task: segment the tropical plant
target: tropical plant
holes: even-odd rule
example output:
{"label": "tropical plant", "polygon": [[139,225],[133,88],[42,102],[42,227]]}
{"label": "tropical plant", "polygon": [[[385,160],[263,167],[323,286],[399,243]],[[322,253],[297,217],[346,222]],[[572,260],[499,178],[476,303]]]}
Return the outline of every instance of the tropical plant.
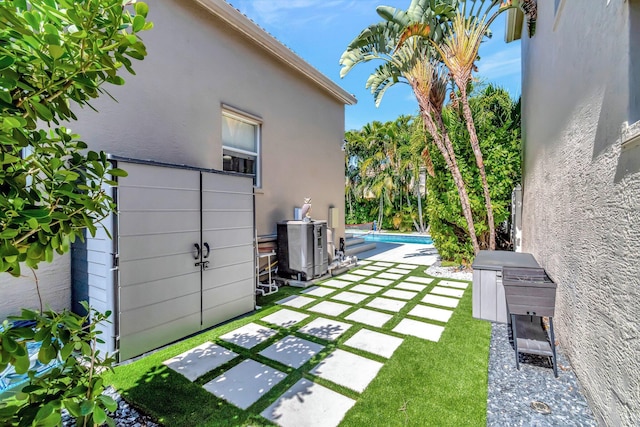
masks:
{"label": "tropical plant", "polygon": [[455,13],[457,0],[444,0],[438,3],[427,0],[413,0],[406,11],[386,6],[378,6],[377,11],[384,21],[370,26],[361,32],[350,44],[340,58],[342,78],[356,65],[373,60],[382,60],[383,64],[377,67],[366,82],[366,87],[370,89],[378,106],[387,89],[400,81],[410,85],[417,99],[425,126],[443,157],[455,181],[463,214],[466,220],[470,239],[476,253],[479,249],[471,209],[464,181],[457,164],[454,152],[439,114],[444,100],[444,93],[439,89],[446,80],[446,75],[437,60],[431,41],[438,43],[447,29],[446,21]]}
{"label": "tropical plant", "polygon": [[[126,172],[111,167],[105,153],[86,151],[87,145],[60,123],[76,119],[72,107],[90,106],[90,100],[105,93],[104,84],[122,85],[125,81],[118,73],[123,68],[133,73],[131,58],[141,60],[146,56],[146,48],[137,34],[153,27],[146,19],[148,8],[145,3],[119,0],[0,0],[0,271],[19,276],[24,265],[32,270],[38,290],[38,281],[35,270],[40,262],[53,260],[54,254],[68,252],[74,240],[81,237],[84,229],[95,235],[96,224],[113,209],[113,201],[103,190],[102,183],[115,184],[111,177],[125,176]],[[97,367],[108,367],[113,360],[96,352],[97,332],[93,328],[109,314],[101,315],[87,308],[87,316],[44,311],[41,299],[39,311],[26,310],[11,323],[5,323],[0,333],[0,370],[7,365],[13,366],[17,373],[29,373],[29,383],[16,396],[17,401],[0,401],[0,420],[2,425],[57,425],[61,410],[64,406],[83,425],[113,423],[104,413],[104,409],[113,409],[112,403],[101,396],[102,386]],[[28,340],[41,342],[39,359],[42,363],[58,358],[63,365],[38,378],[29,363],[25,347]],[[31,327],[19,328],[20,320],[28,321]]]}

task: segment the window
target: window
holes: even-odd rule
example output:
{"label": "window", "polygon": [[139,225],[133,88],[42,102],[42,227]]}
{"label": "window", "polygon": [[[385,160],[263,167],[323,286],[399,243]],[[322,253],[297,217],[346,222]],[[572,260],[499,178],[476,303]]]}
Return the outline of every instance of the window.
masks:
{"label": "window", "polygon": [[225,109],[222,114],[222,137],[223,159],[223,170],[249,174],[254,176],[254,185],[261,188],[260,169],[260,134],[261,122],[258,118]]}

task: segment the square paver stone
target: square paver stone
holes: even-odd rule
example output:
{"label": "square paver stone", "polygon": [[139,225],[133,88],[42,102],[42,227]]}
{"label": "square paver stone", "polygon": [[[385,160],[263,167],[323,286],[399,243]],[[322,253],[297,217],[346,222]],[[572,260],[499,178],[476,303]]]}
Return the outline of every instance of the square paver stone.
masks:
{"label": "square paver stone", "polygon": [[386,267],[382,267],[373,265],[369,265],[362,268],[373,271],[381,271],[386,269]]}
{"label": "square paver stone", "polygon": [[350,289],[350,290],[367,294],[374,294],[384,288],[381,287],[362,284],[358,285],[357,285]]}
{"label": "square paver stone", "polygon": [[460,289],[467,289],[469,284],[466,282],[445,281],[444,281],[440,281],[439,283],[438,281],[438,286],[443,286],[455,288]]}
{"label": "square paver stone", "polygon": [[441,296],[431,294],[427,294],[422,300],[422,302],[429,304],[441,306],[445,307],[456,308],[459,302],[459,299]]}
{"label": "square paver stone", "polygon": [[361,329],[344,343],[347,346],[361,350],[387,358],[390,358],[398,347],[402,344],[403,340],[404,339],[366,329]]}
{"label": "square paver stone", "polygon": [[291,310],[286,309],[282,309],[278,311],[261,319],[260,320],[283,327],[290,327],[309,317],[308,315]]}
{"label": "square paver stone", "polygon": [[379,312],[362,308],[360,308],[346,317],[347,320],[349,320],[377,327],[381,327],[394,316]]}
{"label": "square paver stone", "polygon": [[387,270],[388,273],[392,273],[404,275],[411,273],[411,270],[407,270],[398,268],[392,268]]}
{"label": "square paver stone", "polygon": [[313,286],[313,287],[307,289],[301,292],[302,294],[317,297],[322,297],[327,295],[333,292],[335,292],[335,289],[326,288],[326,287]]}
{"label": "square paver stone", "polygon": [[351,285],[351,283],[346,281],[343,281],[335,279],[331,279],[321,283],[320,284],[320,285],[325,286],[336,288],[343,288],[343,287]]}
{"label": "square paver stone", "polygon": [[362,269],[352,270],[349,272],[356,275],[367,276],[369,276],[374,274],[377,272],[373,270],[366,270],[368,269],[360,268]]}
{"label": "square paver stone", "polygon": [[424,289],[428,286],[415,283],[402,282],[395,286],[395,288],[405,290],[420,292],[424,290]]}
{"label": "square paver stone", "polygon": [[393,263],[385,262],[377,262],[373,265],[385,267],[390,267],[394,264]]}
{"label": "square paver stone", "polygon": [[381,273],[376,276],[378,278],[394,280],[397,280],[404,276],[402,275],[404,274],[397,274],[385,272]]}
{"label": "square paver stone", "polygon": [[384,279],[380,278],[370,278],[365,281],[366,284],[378,285],[381,286],[387,286],[394,282],[393,281],[393,280]]}
{"label": "square paver stone", "polygon": [[442,287],[437,286],[432,289],[430,293],[459,298],[463,296],[464,292],[464,290],[454,289],[443,287]]}
{"label": "square paver stone", "polygon": [[163,362],[164,365],[181,374],[191,381],[193,381],[208,372],[216,368],[238,356],[238,354],[223,347],[210,342],[207,342],[172,358]]}
{"label": "square paver stone", "polygon": [[424,284],[429,284],[434,280],[431,278],[419,277],[413,276],[411,276],[406,278],[403,280],[407,281]]}
{"label": "square paver stone", "polygon": [[349,409],[355,405],[356,401],[318,384],[305,379],[300,379],[277,400],[262,412],[262,416],[282,427],[337,427]]}
{"label": "square paver stone", "polygon": [[246,409],[254,403],[272,388],[286,377],[286,374],[273,368],[250,359],[247,359],[204,385],[204,389],[242,409]]}
{"label": "square paver stone", "polygon": [[337,316],[353,306],[329,301],[322,301],[316,305],[307,309],[307,310],[332,316]]}
{"label": "square paver stone", "polygon": [[438,321],[445,323],[449,320],[453,312],[453,311],[417,304],[408,314],[410,315]]}
{"label": "square paver stone", "polygon": [[322,345],[290,335],[278,341],[260,352],[259,354],[270,359],[277,361],[287,366],[292,367],[297,369],[309,360],[324,348]]}
{"label": "square paver stone", "polygon": [[289,306],[293,307],[300,308],[316,300],[316,299],[303,296],[292,295],[284,299],[277,301],[276,304]]}
{"label": "square paver stone", "polygon": [[411,270],[412,270],[417,267],[417,265],[405,264],[400,264],[395,267],[397,268]]}
{"label": "square paver stone", "polygon": [[362,276],[351,274],[347,273],[347,274],[338,275],[339,279],[353,282],[362,280],[363,278]]}
{"label": "square paver stone", "polygon": [[372,261],[366,260],[358,260],[357,263],[357,265],[364,265],[371,264]]}
{"label": "square paver stone", "polygon": [[366,304],[366,306],[392,312],[399,312],[407,303],[406,301],[402,301],[380,297],[373,298],[373,300]]}
{"label": "square paver stone", "polygon": [[345,332],[352,326],[351,324],[320,317],[299,329],[299,332],[327,340],[335,340]]}
{"label": "square paver stone", "polygon": [[368,385],[377,375],[383,364],[343,350],[337,349],[310,371],[311,374],[316,375],[322,378],[360,393],[364,391]]}
{"label": "square paver stone", "polygon": [[331,299],[356,304],[369,297],[362,294],[346,291],[337,294],[331,297]]}
{"label": "square paver stone", "polygon": [[388,297],[401,299],[405,300],[409,300],[416,296],[418,294],[415,292],[408,291],[393,289],[392,289],[383,293],[382,295]]}
{"label": "square paver stone", "polygon": [[444,330],[444,327],[431,324],[410,319],[404,319],[392,330],[395,332],[420,338],[436,342],[439,341],[441,335]]}
{"label": "square paver stone", "polygon": [[225,341],[242,347],[248,349],[252,348],[275,335],[277,331],[254,323],[250,323],[219,337]]}

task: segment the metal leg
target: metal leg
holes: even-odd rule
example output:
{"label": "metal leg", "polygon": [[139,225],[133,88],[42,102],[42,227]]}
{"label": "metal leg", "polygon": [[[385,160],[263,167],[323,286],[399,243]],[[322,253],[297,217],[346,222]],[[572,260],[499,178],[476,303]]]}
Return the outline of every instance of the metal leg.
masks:
{"label": "metal leg", "polygon": [[553,356],[553,361],[552,359],[554,374],[555,378],[558,378],[557,360],[557,356],[555,342],[555,338],[553,322],[552,317],[549,317],[549,323],[551,347]]}
{"label": "metal leg", "polygon": [[520,370],[519,361],[518,347],[517,338],[517,334],[516,319],[514,314],[510,315],[511,320],[512,332],[514,344],[515,354],[515,358],[517,370]]}

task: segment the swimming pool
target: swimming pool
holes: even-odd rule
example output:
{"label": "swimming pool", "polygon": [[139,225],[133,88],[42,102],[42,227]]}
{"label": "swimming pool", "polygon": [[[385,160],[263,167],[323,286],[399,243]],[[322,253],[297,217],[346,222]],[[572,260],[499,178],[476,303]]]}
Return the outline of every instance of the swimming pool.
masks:
{"label": "swimming pool", "polygon": [[434,243],[433,242],[430,236],[424,235],[405,234],[369,233],[358,236],[355,232],[354,236],[360,237],[365,239],[365,241],[375,242],[396,243],[430,244]]}

